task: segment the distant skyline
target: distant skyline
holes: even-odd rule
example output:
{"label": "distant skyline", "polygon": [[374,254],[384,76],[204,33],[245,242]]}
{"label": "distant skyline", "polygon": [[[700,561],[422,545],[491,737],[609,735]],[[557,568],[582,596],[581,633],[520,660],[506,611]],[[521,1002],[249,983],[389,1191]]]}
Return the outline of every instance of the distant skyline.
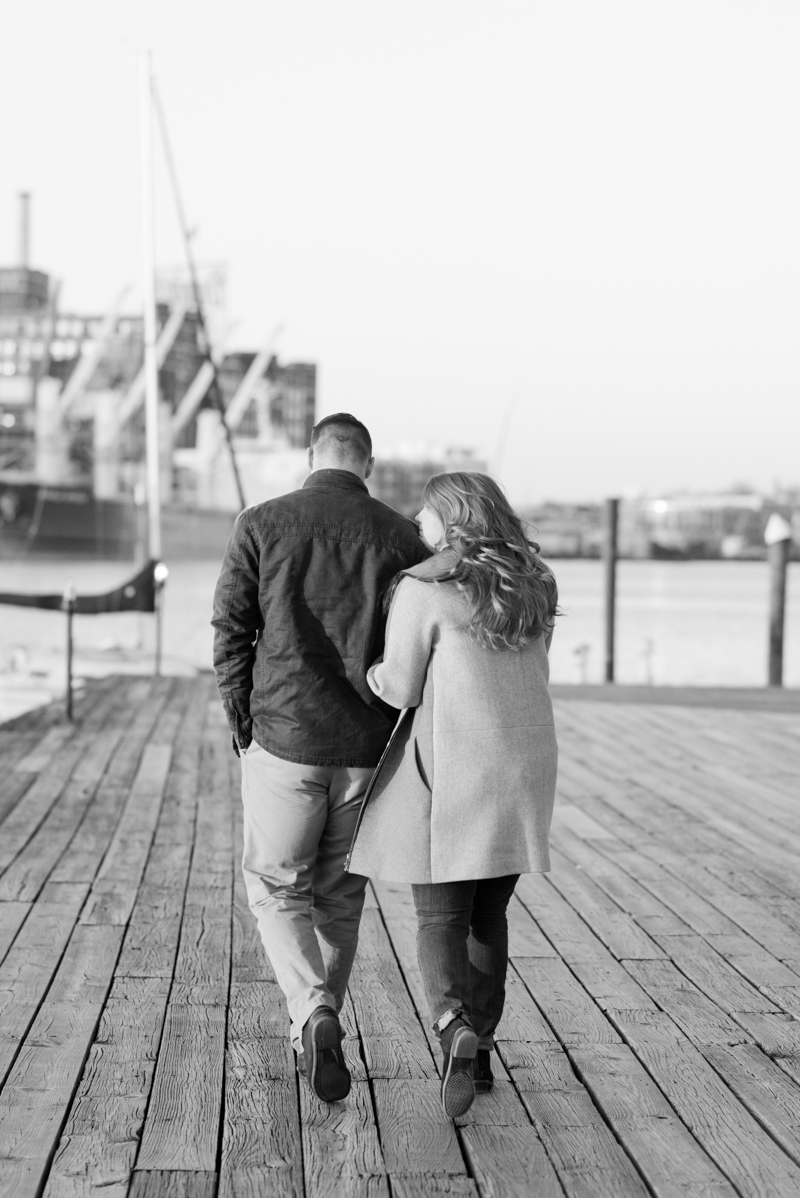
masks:
{"label": "distant skyline", "polygon": [[[497,470],[514,501],[599,499],[611,493],[800,484],[800,14],[796,3],[676,0],[668,4],[449,0],[336,0],[214,0],[110,5],[99,0],[6,2],[0,100],[6,114],[0,199],[0,265],[15,261],[17,191],[33,192],[33,264],[63,279],[62,303],[77,310],[103,310],[124,283],[140,284],[136,50],[150,46],[200,261],[226,261],[234,347],[257,348],[281,320],[280,356],[318,362],[320,414],[350,409],[368,423],[378,446],[419,440],[472,447]],[[158,261],[165,266],[183,261],[174,212],[162,164],[158,167]]]}

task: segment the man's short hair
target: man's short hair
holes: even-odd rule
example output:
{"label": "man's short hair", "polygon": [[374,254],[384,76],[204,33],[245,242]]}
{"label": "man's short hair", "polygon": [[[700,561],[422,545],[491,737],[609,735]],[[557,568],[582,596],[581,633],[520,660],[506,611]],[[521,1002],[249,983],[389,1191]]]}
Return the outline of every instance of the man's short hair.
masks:
{"label": "man's short hair", "polygon": [[348,413],[337,413],[326,417],[317,423],[312,430],[310,442],[312,449],[320,442],[325,444],[332,443],[338,446],[343,454],[368,458],[372,456],[372,440],[368,430],[364,424]]}

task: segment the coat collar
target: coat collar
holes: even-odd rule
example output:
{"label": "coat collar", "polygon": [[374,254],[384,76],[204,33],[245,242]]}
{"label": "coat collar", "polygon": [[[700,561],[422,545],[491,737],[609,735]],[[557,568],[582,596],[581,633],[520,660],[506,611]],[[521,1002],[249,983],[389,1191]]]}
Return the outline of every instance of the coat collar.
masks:
{"label": "coat collar", "polygon": [[304,482],[303,489],[312,489],[324,487],[332,487],[338,490],[349,491],[360,491],[368,493],[368,489],[364,481],[354,473],[347,470],[331,468],[325,468],[312,472]]}
{"label": "coat collar", "polygon": [[459,559],[457,552],[453,549],[449,547],[439,551],[421,563],[410,568],[402,573],[408,576],[425,579],[434,579],[450,572],[456,565]]}

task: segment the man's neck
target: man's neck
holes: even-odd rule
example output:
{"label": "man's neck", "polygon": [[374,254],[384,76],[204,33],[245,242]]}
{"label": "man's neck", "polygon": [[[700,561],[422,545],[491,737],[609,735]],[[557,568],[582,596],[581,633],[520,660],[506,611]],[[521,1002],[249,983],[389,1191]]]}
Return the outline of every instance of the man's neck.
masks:
{"label": "man's neck", "polygon": [[363,482],[365,481],[365,473],[363,468],[358,468],[349,463],[344,463],[336,461],[325,461],[314,466],[311,474],[326,470],[332,470],[345,471],[354,475]]}

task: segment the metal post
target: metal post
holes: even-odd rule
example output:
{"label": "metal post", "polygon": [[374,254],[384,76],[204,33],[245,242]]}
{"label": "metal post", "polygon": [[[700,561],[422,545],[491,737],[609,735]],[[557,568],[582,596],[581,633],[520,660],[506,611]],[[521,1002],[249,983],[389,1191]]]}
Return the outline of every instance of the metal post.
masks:
{"label": "metal post", "polygon": [[65,587],[63,595],[62,606],[66,614],[66,717],[71,723],[73,719],[73,618],[77,595],[73,584],[70,580]]}
{"label": "metal post", "polygon": [[163,613],[164,591],[169,572],[167,566],[162,562],[156,562],[153,573],[154,581],[155,654],[154,673],[157,678],[161,675],[163,636]]}
{"label": "metal post", "polygon": [[605,575],[605,668],[604,678],[606,682],[613,682],[615,675],[615,626],[616,604],[616,573],[618,530],[619,502],[618,498],[609,498],[606,502],[606,533],[604,549]]}
{"label": "metal post", "polygon": [[157,586],[155,594],[155,610],[154,614],[155,624],[155,650],[154,677],[160,677],[161,673],[162,649],[162,611],[161,588]]}
{"label": "metal post", "polygon": [[783,656],[787,573],[792,537],[791,527],[785,519],[776,512],[770,516],[764,535],[767,548],[770,576],[768,675],[768,685],[778,687],[783,686]]}
{"label": "metal post", "polygon": [[158,378],[154,227],[152,109],[152,93],[150,53],[146,51],[140,55],[140,98],[142,235],[143,239],[143,302],[147,502],[148,508],[148,554],[151,559],[159,559],[161,554],[160,487],[160,455]]}

